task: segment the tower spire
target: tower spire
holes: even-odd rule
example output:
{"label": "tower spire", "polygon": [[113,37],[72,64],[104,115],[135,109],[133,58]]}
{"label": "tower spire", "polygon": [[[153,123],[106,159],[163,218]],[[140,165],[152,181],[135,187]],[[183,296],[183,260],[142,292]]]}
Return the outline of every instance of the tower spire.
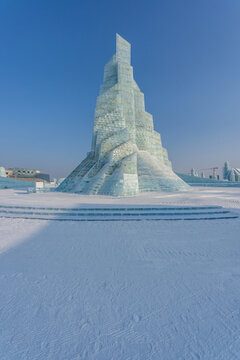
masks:
{"label": "tower spire", "polygon": [[121,61],[129,64],[130,66],[131,62],[131,44],[118,34],[116,34],[116,56],[118,61]]}

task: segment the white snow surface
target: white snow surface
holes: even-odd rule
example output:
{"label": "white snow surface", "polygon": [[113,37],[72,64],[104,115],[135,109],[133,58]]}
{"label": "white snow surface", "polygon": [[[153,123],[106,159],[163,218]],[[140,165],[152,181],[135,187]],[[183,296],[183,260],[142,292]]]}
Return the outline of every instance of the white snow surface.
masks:
{"label": "white snow surface", "polygon": [[[67,222],[0,218],[0,360],[83,360],[179,360],[205,359],[228,360],[240,359],[240,219],[201,221],[187,221]],[[159,194],[145,194],[134,197],[117,198],[58,193],[29,194],[19,190],[0,190],[0,205],[61,207],[74,207],[106,204],[110,206],[123,204],[192,205],[220,205],[240,215],[240,188],[195,188],[190,192]]]}

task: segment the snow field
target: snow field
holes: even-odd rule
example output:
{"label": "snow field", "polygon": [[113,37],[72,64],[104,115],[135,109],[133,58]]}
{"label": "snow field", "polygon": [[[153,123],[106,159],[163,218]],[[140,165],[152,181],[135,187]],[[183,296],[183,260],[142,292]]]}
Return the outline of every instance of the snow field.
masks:
{"label": "snow field", "polygon": [[[228,360],[240,358],[240,245],[240,219],[208,221],[146,222],[65,222],[0,218],[0,241],[2,252],[0,259],[0,331],[0,359],[5,360],[19,359],[70,360],[90,359],[105,360],[115,359],[126,360],[174,360],[207,359]],[[178,205],[190,204],[201,205],[220,205],[239,213],[240,205],[240,191],[236,189],[207,189],[197,190],[189,194],[174,194],[156,198],[152,194],[151,203]],[[49,203],[60,206],[78,206],[76,195],[68,197],[50,194],[50,201],[46,194],[27,194],[5,191],[0,193],[0,204],[45,206]],[[135,202],[144,203],[147,198],[135,199],[118,199],[119,203]],[[105,203],[112,200],[97,197],[95,203]]]}

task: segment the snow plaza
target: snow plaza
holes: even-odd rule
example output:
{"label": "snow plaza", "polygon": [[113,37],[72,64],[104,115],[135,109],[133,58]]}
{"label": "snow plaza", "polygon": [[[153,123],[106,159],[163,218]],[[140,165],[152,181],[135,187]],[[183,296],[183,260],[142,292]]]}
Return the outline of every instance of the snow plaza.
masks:
{"label": "snow plaza", "polygon": [[5,189],[0,191],[0,330],[0,360],[198,360],[239,360],[240,354],[240,187],[190,187],[174,173],[166,151],[162,146],[160,135],[154,130],[152,116],[145,111],[144,97],[133,78],[132,68],[130,64],[130,44],[118,35],[116,53],[105,67],[104,80],[97,102],[94,123],[92,147],[86,158],[65,180],[55,192],[29,193],[24,190]]}

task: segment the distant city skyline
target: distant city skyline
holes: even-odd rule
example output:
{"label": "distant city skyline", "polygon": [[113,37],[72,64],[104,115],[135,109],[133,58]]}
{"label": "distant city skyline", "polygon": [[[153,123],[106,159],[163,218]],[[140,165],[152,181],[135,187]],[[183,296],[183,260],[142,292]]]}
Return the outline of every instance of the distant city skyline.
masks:
{"label": "distant city skyline", "polygon": [[163,144],[167,149],[175,172],[189,172],[192,167],[199,169],[217,166],[221,168],[227,159],[233,167],[240,167],[239,145],[240,123],[240,49],[239,45],[240,29],[239,19],[240,5],[239,0],[203,0],[199,2],[188,0],[152,1],[122,1],[120,7],[117,2],[92,0],[84,2],[55,0],[36,2],[14,0],[0,2],[0,35],[1,43],[0,66],[1,77],[0,96],[0,120],[1,126],[0,165],[7,168],[16,167],[39,169],[53,177],[65,177],[81,162],[90,148],[96,100],[103,77],[103,67],[115,51],[115,34],[119,33],[132,44],[132,64],[134,68],[134,76],[145,96],[146,110],[153,114],[155,128],[161,135]]}

